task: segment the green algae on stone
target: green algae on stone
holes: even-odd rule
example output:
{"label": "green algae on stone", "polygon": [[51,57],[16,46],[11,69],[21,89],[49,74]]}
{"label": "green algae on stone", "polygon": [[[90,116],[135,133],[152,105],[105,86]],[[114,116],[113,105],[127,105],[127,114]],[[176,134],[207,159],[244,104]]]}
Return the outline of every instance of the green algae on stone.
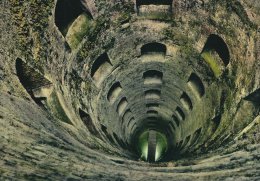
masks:
{"label": "green algae on stone", "polygon": [[88,32],[90,28],[91,24],[91,19],[87,14],[83,13],[72,23],[68,30],[66,37],[66,39],[69,45],[72,49],[75,49],[80,43],[84,37]]}
{"label": "green algae on stone", "polygon": [[204,51],[201,55],[203,59],[207,62],[213,72],[215,76],[215,77],[219,78],[222,73],[221,68],[215,58],[211,55],[210,51]]}

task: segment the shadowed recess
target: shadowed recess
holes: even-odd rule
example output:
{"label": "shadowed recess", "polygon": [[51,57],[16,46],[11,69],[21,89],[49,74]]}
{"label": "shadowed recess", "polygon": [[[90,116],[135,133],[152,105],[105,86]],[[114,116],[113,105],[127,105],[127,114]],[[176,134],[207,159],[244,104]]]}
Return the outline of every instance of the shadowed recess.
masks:
{"label": "shadowed recess", "polygon": [[159,71],[155,70],[150,70],[148,71],[147,71],[143,74],[144,84],[162,84],[162,81],[163,73]]}
{"label": "shadowed recess", "polygon": [[195,93],[196,94],[200,97],[202,97],[205,93],[205,89],[203,84],[200,78],[194,73],[192,73],[189,78],[188,83],[189,85]]}
{"label": "shadowed recess", "polygon": [[45,86],[51,85],[51,82],[48,80],[40,73],[33,68],[29,66],[23,61],[21,59],[17,58],[16,61],[16,69],[17,75],[20,81],[27,91],[31,91]]}
{"label": "shadowed recess", "polygon": [[207,41],[204,47],[202,52],[216,51],[219,56],[222,60],[225,66],[227,66],[228,65],[230,60],[230,56],[228,47],[223,39],[217,35],[213,34],[211,34],[207,40]]}
{"label": "shadowed recess", "polygon": [[193,135],[192,139],[190,143],[190,146],[193,146],[198,140],[201,134],[202,130],[202,128],[198,128],[200,129],[197,129]]}
{"label": "shadowed recess", "polygon": [[190,135],[186,137],[181,147],[181,149],[184,149],[186,147],[190,140],[191,136]]}
{"label": "shadowed recess", "polygon": [[107,127],[101,124],[101,129],[105,135],[111,143],[115,144],[115,142],[110,134],[108,133],[107,128]]}
{"label": "shadowed recess", "polygon": [[260,107],[260,89],[255,90],[253,93],[250,94],[246,97],[244,99],[253,103],[255,106]]}
{"label": "shadowed recess", "polygon": [[174,115],[173,114],[172,118],[174,122],[175,122],[177,127],[179,127],[180,122],[178,118]]}
{"label": "shadowed recess", "polygon": [[47,102],[46,101],[47,97],[49,97],[52,91],[53,90],[49,90],[52,88],[52,83],[44,77],[41,73],[37,71],[33,68],[29,66],[23,61],[19,58],[17,58],[16,61],[16,72],[19,79],[21,83],[31,97],[38,105],[43,106],[43,101]]}
{"label": "shadowed recess", "polygon": [[122,120],[122,124],[125,124],[123,123],[127,122],[127,120],[131,118],[132,112],[130,109],[127,109],[123,115]]}
{"label": "shadowed recess", "polygon": [[116,141],[122,148],[126,148],[126,145],[118,138],[117,134],[113,133],[113,136]]}
{"label": "shadowed recess", "polygon": [[159,90],[153,89],[155,90],[149,90],[145,91],[145,99],[160,99],[161,93],[161,91]]}
{"label": "shadowed recess", "polygon": [[169,125],[171,129],[171,131],[174,131],[176,129],[173,123],[174,122],[169,121]]}
{"label": "shadowed recess", "polygon": [[153,110],[149,110],[148,109],[147,114],[156,114],[157,116],[158,112],[159,111]]}
{"label": "shadowed recess", "polygon": [[149,108],[158,108],[159,106],[159,104],[157,103],[150,103],[146,104],[146,107]]}
{"label": "shadowed recess", "polygon": [[94,62],[91,69],[91,76],[98,86],[100,85],[102,81],[107,77],[112,70],[112,64],[107,54],[108,53],[103,53],[105,54],[100,55]]}
{"label": "shadowed recess", "polygon": [[172,5],[173,0],[136,0],[136,4],[137,6],[144,5],[152,5],[150,4],[159,5]]}
{"label": "shadowed recess", "polygon": [[88,114],[84,111],[81,109],[79,109],[79,114],[82,121],[85,125],[91,134],[92,134],[100,138],[100,136],[97,130],[96,129],[94,124],[89,114]]}
{"label": "shadowed recess", "polygon": [[193,107],[190,97],[184,92],[182,95],[180,100],[184,107],[188,110],[192,110]]}
{"label": "shadowed recess", "polygon": [[180,120],[184,120],[185,119],[185,115],[181,108],[179,107],[177,107],[175,112],[179,119]]}
{"label": "shadowed recess", "polygon": [[133,116],[128,122],[127,127],[129,127],[131,123],[135,120]]}
{"label": "shadowed recess", "polygon": [[113,84],[108,93],[107,98],[112,105],[116,100],[122,91],[122,88],[119,82],[117,82]]}
{"label": "shadowed recess", "polygon": [[125,97],[121,99],[117,107],[117,112],[120,116],[126,108],[128,104],[128,102],[126,98]]}
{"label": "shadowed recess", "polygon": [[64,36],[65,36],[67,32],[69,27],[73,22],[80,14],[84,12],[83,7],[80,0],[58,0],[56,5],[55,12],[55,23],[58,28],[63,35]]}
{"label": "shadowed recess", "polygon": [[155,43],[150,43],[146,44],[141,47],[141,55],[158,54],[166,55],[166,53],[167,49],[165,45],[160,43],[154,42]]}

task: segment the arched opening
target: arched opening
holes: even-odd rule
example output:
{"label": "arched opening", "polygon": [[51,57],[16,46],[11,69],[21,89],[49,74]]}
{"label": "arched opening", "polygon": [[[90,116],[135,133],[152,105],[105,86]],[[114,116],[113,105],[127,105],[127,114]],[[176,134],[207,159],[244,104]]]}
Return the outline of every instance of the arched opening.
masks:
{"label": "arched opening", "polygon": [[147,71],[143,74],[144,84],[162,84],[162,81],[163,73],[159,71],[155,70],[150,70],[148,71]]}
{"label": "arched opening", "polygon": [[125,143],[122,141],[124,140],[122,140],[118,137],[116,133],[113,132],[113,136],[116,141],[116,142],[122,147],[120,148],[127,149],[127,147]]}
{"label": "arched opening", "polygon": [[250,94],[246,97],[244,98],[246,101],[250,101],[251,102],[255,105],[253,106],[260,107],[260,88],[254,91],[254,92]]}
{"label": "arched opening", "polygon": [[183,120],[182,121],[185,119],[185,115],[181,108],[179,107],[177,107],[175,112],[177,116],[179,119],[179,120]]}
{"label": "arched opening", "polygon": [[[235,120],[234,125],[234,130],[237,131],[245,128],[246,126],[246,125],[250,124],[251,121],[260,115],[260,88],[257,88],[257,89],[247,95],[240,101],[238,110],[234,119]],[[242,117],[243,119],[240,118]]]}
{"label": "arched opening", "polygon": [[121,86],[120,82],[117,82],[113,84],[108,92],[107,98],[110,103],[113,104],[116,100],[120,94],[122,90],[122,86]]}
{"label": "arched opening", "polygon": [[160,54],[165,56],[166,54],[167,49],[166,45],[160,43],[154,42],[153,43],[149,43],[142,46],[141,49],[141,55],[154,54]]}
{"label": "arched opening", "polygon": [[180,123],[180,122],[178,118],[174,115],[172,115],[173,120],[175,123],[178,128]]}
{"label": "arched opening", "polygon": [[76,48],[82,40],[88,31],[89,31],[92,20],[93,19],[90,13],[88,12],[86,7],[82,4],[81,0],[58,0],[56,5],[55,14],[55,23],[59,30],[65,38],[70,48]]}
{"label": "arched opening", "polygon": [[230,61],[230,56],[228,47],[222,38],[217,35],[213,34],[209,36],[201,54],[202,57],[207,63],[213,72],[216,77],[218,77],[222,74],[223,70],[222,69],[228,65]]}
{"label": "arched opening", "polygon": [[[48,80],[40,73],[33,68],[28,65],[23,61],[19,58],[17,58],[16,61],[16,69],[17,75],[21,83],[25,89],[32,98],[38,105],[43,106],[45,103],[47,99],[47,97],[51,92],[52,83]],[[43,91],[41,90],[45,89],[45,91]]]}
{"label": "arched opening", "polygon": [[79,109],[79,114],[82,121],[89,131],[89,132],[95,136],[100,138],[100,136],[97,130],[96,129],[96,128],[89,114],[88,114],[84,111],[81,109]]}
{"label": "arched opening", "polygon": [[72,124],[72,123],[64,109],[63,105],[60,98],[57,93],[53,90],[53,86],[51,82],[47,79],[38,71],[28,65],[23,61],[17,57],[16,62],[16,67],[17,75],[21,83],[31,97],[35,102],[37,104],[43,108],[51,112],[52,115],[59,120],[65,123]]}
{"label": "arched opening", "polygon": [[185,149],[183,148],[187,147],[188,142],[189,143],[191,136],[190,135],[186,137],[181,148],[181,149]]}
{"label": "arched opening", "polygon": [[188,110],[192,110],[193,107],[192,102],[189,96],[184,92],[183,93],[180,99],[180,100],[183,105],[183,107],[184,107]]}
{"label": "arched opening", "polygon": [[183,144],[183,140],[182,140],[176,144],[176,148],[177,150],[181,150]]}
{"label": "arched opening", "polygon": [[[219,56],[222,60],[225,66],[227,66],[229,64],[230,58],[229,50],[227,45],[222,38],[217,35],[213,34],[211,34],[207,40],[206,44],[205,45],[202,52],[203,52],[215,51]],[[212,53],[214,52],[210,52]]]}
{"label": "arched opening", "polygon": [[149,110],[148,109],[147,114],[151,114],[156,115],[158,114],[158,111],[154,110]]}
{"label": "arched opening", "polygon": [[135,121],[135,118],[133,117],[128,121],[127,128],[129,128],[130,124]]}
{"label": "arched opening", "polygon": [[157,108],[159,107],[159,104],[157,103],[150,103],[146,104],[146,106],[148,109]]}
{"label": "arched opening", "polygon": [[110,134],[108,133],[107,128],[107,127],[101,124],[101,129],[105,135],[112,144],[115,144],[115,142]]}
{"label": "arched opening", "polygon": [[132,116],[132,111],[129,109],[127,109],[123,115],[122,118],[122,125],[124,125],[127,121],[128,123],[128,121]]}
{"label": "arched opening", "polygon": [[161,91],[160,90],[153,89],[145,91],[145,99],[157,100],[160,99],[161,95]]}
{"label": "arched opening", "polygon": [[188,83],[191,88],[195,93],[196,94],[200,97],[202,97],[205,93],[205,89],[203,84],[200,78],[194,73],[193,72],[190,76],[190,77],[188,81]]}
{"label": "arched opening", "polygon": [[175,126],[174,125],[171,121],[169,121],[169,125],[171,129],[172,132],[176,130]]}
{"label": "arched opening", "polygon": [[98,57],[94,62],[91,69],[91,76],[95,82],[97,86],[101,86],[100,85],[102,82],[108,75],[112,70],[113,67],[111,62],[107,54],[108,53],[104,53]]}
{"label": "arched opening", "polygon": [[58,28],[63,35],[64,36],[66,35],[69,27],[72,23],[78,16],[84,12],[83,7],[80,0],[58,0],[56,5],[55,14],[55,23]]}
{"label": "arched opening", "polygon": [[200,128],[196,130],[193,135],[192,139],[190,143],[190,147],[194,145],[197,141],[199,138],[201,134],[202,128]]}
{"label": "arched opening", "polygon": [[126,108],[128,104],[128,102],[126,98],[127,97],[125,97],[121,99],[117,107],[117,110],[116,110],[119,115],[122,115],[123,112]]}

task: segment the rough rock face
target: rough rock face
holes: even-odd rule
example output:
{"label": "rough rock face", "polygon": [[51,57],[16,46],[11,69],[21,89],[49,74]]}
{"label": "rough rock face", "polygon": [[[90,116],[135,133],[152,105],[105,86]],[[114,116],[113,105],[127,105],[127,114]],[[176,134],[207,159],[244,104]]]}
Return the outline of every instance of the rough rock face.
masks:
{"label": "rough rock face", "polygon": [[[258,0],[185,0],[142,0],[57,0],[53,1],[27,0],[1,0],[0,5],[0,134],[0,180],[195,180],[260,180],[260,115],[260,5]],[[140,135],[148,130],[153,132],[153,138],[148,141],[152,143],[153,150],[147,150],[151,156],[158,153],[156,131],[166,139],[166,150],[157,162],[142,161],[139,146]]]}

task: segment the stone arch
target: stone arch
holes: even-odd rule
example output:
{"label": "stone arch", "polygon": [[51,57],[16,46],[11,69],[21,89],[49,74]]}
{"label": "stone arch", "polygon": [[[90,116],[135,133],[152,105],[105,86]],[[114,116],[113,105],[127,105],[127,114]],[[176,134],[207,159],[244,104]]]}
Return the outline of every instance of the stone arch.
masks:
{"label": "stone arch", "polygon": [[119,96],[122,91],[123,90],[121,85],[120,82],[117,82],[113,84],[109,90],[107,96],[107,100],[112,104],[114,103]]}
{"label": "stone arch", "polygon": [[166,45],[165,45],[161,43],[155,42],[150,43],[146,44],[141,47],[141,55],[154,54],[161,54],[165,56],[167,51],[167,49]]}
{"label": "stone arch", "polygon": [[79,108],[79,114],[82,121],[89,131],[90,133],[100,138],[99,134],[92,120],[92,119],[89,114],[84,111],[83,110]]}
{"label": "stone arch", "polygon": [[88,16],[92,18],[92,16],[83,5],[81,1],[82,0],[58,0],[56,4],[55,13],[55,23],[59,30],[63,35],[64,36],[66,35],[70,25],[72,24],[75,19],[83,13],[87,14]]}
{"label": "stone arch", "polygon": [[109,57],[107,53],[104,53],[98,57],[94,62],[92,65],[91,70],[91,76],[94,81],[98,87],[102,82],[109,74],[112,70],[113,67]]}
{"label": "stone arch", "polygon": [[215,51],[219,56],[223,62],[223,63],[226,67],[229,63],[230,61],[230,55],[228,47],[224,40],[219,36],[214,34],[211,34],[208,38],[203,49],[202,53],[205,52],[210,52]]}
{"label": "stone arch", "polygon": [[[46,101],[47,97],[47,95],[42,93],[42,91],[40,91],[44,88],[50,90],[48,89],[52,89],[52,83],[47,79],[39,72],[33,68],[31,67],[21,59],[17,57],[16,62],[16,72],[20,82],[31,97],[38,105],[43,106],[43,101]],[[44,91],[47,92],[49,91]]]}
{"label": "stone arch", "polygon": [[144,84],[162,84],[163,73],[159,71],[155,70],[147,70],[149,71],[144,72],[143,77],[144,80]]}
{"label": "stone arch", "polygon": [[196,94],[200,97],[202,97],[205,93],[205,88],[202,81],[201,80],[199,76],[194,73],[192,73],[189,78],[188,83],[188,84]]}

